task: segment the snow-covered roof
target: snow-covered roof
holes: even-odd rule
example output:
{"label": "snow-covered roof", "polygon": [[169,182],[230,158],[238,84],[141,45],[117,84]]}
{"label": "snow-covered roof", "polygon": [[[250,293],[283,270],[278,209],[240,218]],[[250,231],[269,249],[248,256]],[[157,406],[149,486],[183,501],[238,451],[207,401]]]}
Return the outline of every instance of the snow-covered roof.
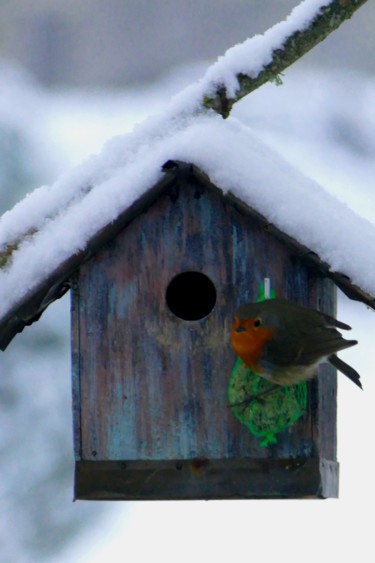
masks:
{"label": "snow-covered roof", "polygon": [[[375,253],[375,227],[322,188],[289,165],[274,151],[262,143],[238,120],[231,118],[225,120],[213,113],[178,120],[155,117],[138,126],[131,134],[113,139],[105,145],[103,151],[59,179],[54,185],[38,188],[0,219],[0,261],[3,265],[0,271],[0,344],[5,347],[11,337],[36,317],[35,302],[39,313],[66,290],[66,280],[83,260],[95,251],[103,229],[112,224],[149,190],[163,180],[162,165],[170,159],[193,163],[208,176],[211,182],[226,194],[230,193],[262,216],[279,230],[313,252],[321,262],[328,264],[331,271],[346,275],[363,294],[364,302],[370,302],[375,295],[375,269],[367,258]],[[32,296],[33,307],[27,307]]]}

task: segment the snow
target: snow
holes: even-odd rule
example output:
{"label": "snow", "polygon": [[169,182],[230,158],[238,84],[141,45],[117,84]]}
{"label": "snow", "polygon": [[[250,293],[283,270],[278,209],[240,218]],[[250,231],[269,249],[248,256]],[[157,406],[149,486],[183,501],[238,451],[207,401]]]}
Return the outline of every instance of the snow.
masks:
{"label": "snow", "polygon": [[206,93],[213,95],[217,85],[224,85],[229,98],[233,98],[238,88],[238,82],[235,76],[241,73],[254,78],[272,61],[272,54],[274,50],[282,48],[288,38],[298,30],[303,31],[319,14],[322,8],[330,4],[332,0],[305,0],[298,5],[285,20],[275,25],[263,34],[255,36],[227,50],[225,54],[213,65],[208,69],[204,80]]}
{"label": "snow", "polygon": [[[225,84],[229,93],[236,89],[236,73],[241,72],[254,76],[269,62],[273,49],[282,46],[289,35],[299,29],[304,29],[329,1],[307,0],[294,9],[288,18],[266,32],[232,48],[211,67],[201,81],[194,84],[175,97],[163,113],[147,119],[128,136],[117,138],[108,143],[100,154],[90,158],[80,166],[64,175],[54,184],[37,189],[2,217],[0,223],[0,250],[15,242],[17,247],[7,265],[0,273],[0,318],[68,258],[83,249],[90,238],[101,228],[112,221],[160,178],[162,163],[173,158],[193,162],[204,170],[223,192],[230,191],[259,211],[283,230],[313,250],[335,270],[346,274],[370,293],[375,290],[375,269],[364,275],[364,251],[358,252],[365,242],[369,251],[375,244],[375,234],[370,226],[290,167],[273,151],[267,148],[244,126],[233,117],[225,121],[215,114],[199,112],[200,102],[218,83]],[[331,218],[336,212],[345,220],[345,234],[337,223],[333,225]]]}
{"label": "snow", "polygon": [[368,264],[367,256],[375,251],[375,228],[366,220],[358,216],[343,203],[284,161],[277,152],[264,144],[244,125],[236,118],[223,119],[214,113],[175,120],[152,118],[136,128],[133,133],[109,141],[98,156],[92,157],[49,187],[40,188],[3,216],[0,225],[0,239],[3,246],[34,227],[38,231],[24,238],[16,250],[9,265],[0,271],[0,316],[6,315],[7,311],[50,274],[65,260],[85,247],[88,240],[99,230],[116,219],[118,215],[160,179],[162,164],[171,158],[194,163],[209,175],[212,182],[226,192],[230,192],[264,215],[270,222],[314,251],[335,270],[346,274],[357,284],[375,296],[375,265]]}

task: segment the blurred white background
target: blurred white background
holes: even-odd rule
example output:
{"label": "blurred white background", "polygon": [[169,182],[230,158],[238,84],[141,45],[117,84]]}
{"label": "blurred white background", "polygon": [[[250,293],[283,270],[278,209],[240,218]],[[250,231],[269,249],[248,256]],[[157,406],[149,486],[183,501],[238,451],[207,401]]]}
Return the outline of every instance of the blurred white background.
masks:
{"label": "blurred white background", "polygon": [[[162,560],[167,563],[209,559],[218,562],[241,558],[283,562],[352,557],[368,563],[374,559],[371,512],[375,498],[372,475],[375,383],[371,353],[375,313],[340,296],[338,317],[353,326],[352,336],[360,341],[358,346],[346,352],[344,358],[362,374],[363,394],[345,378],[339,376],[339,459],[341,466],[340,499],[323,501],[255,501],[144,503],[72,502],[73,473],[69,341],[69,295],[50,307],[40,321],[20,334],[0,357],[0,560],[6,563],[53,562],[59,563]],[[127,132],[145,116],[162,110],[172,95],[201,76],[208,65],[228,47],[280,21],[298,1],[268,0],[175,0],[110,0],[105,3],[93,0],[58,3],[47,0],[4,0],[0,7],[0,203],[2,213],[33,188],[52,182],[59,174],[99,150],[107,138]],[[375,223],[375,109],[374,42],[375,6],[369,3],[336,33],[285,73],[282,86],[267,85],[236,105],[233,114],[251,126],[261,138],[279,150],[294,165],[342,199],[358,213]]]}

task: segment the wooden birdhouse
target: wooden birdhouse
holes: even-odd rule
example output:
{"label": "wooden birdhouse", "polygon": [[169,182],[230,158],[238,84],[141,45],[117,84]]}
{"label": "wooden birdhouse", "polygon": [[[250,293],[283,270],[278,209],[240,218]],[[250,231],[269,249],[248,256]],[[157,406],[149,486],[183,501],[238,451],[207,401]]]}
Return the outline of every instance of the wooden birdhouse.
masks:
{"label": "wooden birdhouse", "polygon": [[308,384],[306,409],[294,424],[278,434],[276,443],[262,447],[258,438],[234,416],[228,400],[228,385],[236,359],[229,337],[235,308],[243,302],[255,301],[264,278],[269,278],[276,295],[335,315],[336,305],[335,284],[351,296],[374,307],[373,297],[351,283],[347,276],[332,272],[317,254],[274,224],[255,207],[211,180],[204,170],[190,163],[169,160],[162,165],[163,174],[116,217],[94,233],[83,248],[66,258],[2,318],[0,326],[0,345],[4,349],[16,332],[37,319],[48,304],[72,288],[72,342],[75,473],[75,498],[81,499],[195,499],[336,497],[338,493],[338,464],[336,458],[336,380],[334,369],[328,365],[320,368],[318,377]]}
{"label": "wooden birdhouse", "polygon": [[81,498],[211,498],[337,496],[336,432],[336,379],[333,372],[311,385],[308,411],[270,450],[259,448],[259,442],[234,417],[228,405],[228,381],[236,358],[229,342],[232,312],[243,301],[255,300],[264,274],[268,275],[277,293],[296,301],[334,313],[335,295],[333,284],[300,258],[302,252],[267,228],[267,222],[232,198],[227,198],[195,168],[187,164],[168,162],[165,167],[165,178],[121,219],[121,230],[80,268],[74,280],[72,298],[74,415],[76,462],[76,497]]}

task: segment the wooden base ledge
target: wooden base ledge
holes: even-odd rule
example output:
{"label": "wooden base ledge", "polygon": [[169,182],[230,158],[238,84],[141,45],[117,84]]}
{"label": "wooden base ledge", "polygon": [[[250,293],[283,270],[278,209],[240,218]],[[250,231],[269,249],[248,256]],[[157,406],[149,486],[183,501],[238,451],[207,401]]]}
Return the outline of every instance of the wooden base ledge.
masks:
{"label": "wooden base ledge", "polygon": [[338,498],[339,466],[338,462],[315,458],[308,459],[256,460],[252,459],[232,460],[212,460],[200,459],[173,461],[77,461],[75,468],[75,499],[86,500],[151,500],[236,499],[274,499],[278,498],[293,499]]}

